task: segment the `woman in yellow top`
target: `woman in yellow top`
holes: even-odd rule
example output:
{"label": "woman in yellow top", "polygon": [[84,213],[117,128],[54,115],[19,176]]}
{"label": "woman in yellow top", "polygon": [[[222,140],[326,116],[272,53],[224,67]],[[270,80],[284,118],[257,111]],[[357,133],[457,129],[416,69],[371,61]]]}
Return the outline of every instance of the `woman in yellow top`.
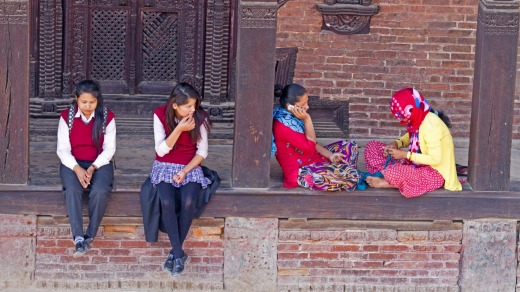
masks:
{"label": "woman in yellow top", "polygon": [[[366,180],[371,187],[378,188],[398,188],[404,197],[410,198],[419,196],[427,192],[443,187],[451,191],[460,191],[462,187],[458,179],[455,162],[453,139],[448,128],[451,126],[449,118],[445,114],[433,110],[422,95],[413,88],[404,88],[394,94],[391,100],[391,112],[399,120],[401,124],[407,127],[407,133],[400,138],[387,145],[381,142],[373,141],[367,143],[364,154],[368,172],[372,173],[381,172],[384,177],[368,176]],[[407,146],[407,150],[400,149]],[[389,165],[387,160],[391,160]]]}

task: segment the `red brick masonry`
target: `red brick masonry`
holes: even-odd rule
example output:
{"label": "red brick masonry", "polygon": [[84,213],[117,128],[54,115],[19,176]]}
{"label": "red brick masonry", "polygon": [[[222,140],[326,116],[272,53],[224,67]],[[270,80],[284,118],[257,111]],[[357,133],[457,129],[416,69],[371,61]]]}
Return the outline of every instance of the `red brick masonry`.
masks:
{"label": "red brick masonry", "polygon": [[[277,16],[277,47],[298,47],[298,53],[294,81],[303,85],[313,94],[326,99],[349,100],[349,113],[350,135],[356,137],[399,136],[400,125],[391,117],[388,107],[388,100],[392,93],[401,88],[415,86],[436,108],[445,110],[452,120],[454,126],[451,130],[455,138],[468,138],[474,68],[478,0],[435,0],[413,1],[407,0],[371,1],[381,9],[370,20],[370,34],[340,35],[323,29],[322,15],[316,10],[316,4],[326,2],[311,0],[291,0],[279,8]],[[520,74],[516,73],[517,87],[515,97],[515,111],[513,127],[513,139],[520,139]]]}
{"label": "red brick masonry", "polygon": [[[28,277],[18,275],[2,279],[0,287],[9,288],[21,287],[73,289],[77,288],[90,289],[192,289],[203,291],[224,289],[224,219],[198,219],[194,224],[184,247],[191,259],[184,274],[178,278],[173,278],[161,268],[170,247],[165,233],[161,235],[158,243],[145,243],[141,218],[105,218],[92,248],[82,258],[72,258],[73,249],[67,219],[61,218],[7,215],[0,215],[0,220],[4,223],[0,231],[0,252],[15,266],[28,266]],[[462,235],[461,224],[449,224],[446,230],[416,230],[421,228],[438,229],[436,225],[410,222],[391,224],[371,223],[340,220],[331,221],[323,220],[309,221],[279,220],[277,250],[277,284],[281,287],[348,285],[432,286],[448,288],[457,286]],[[33,264],[19,263],[16,259],[25,253]],[[28,241],[27,248],[7,243],[22,240]]]}

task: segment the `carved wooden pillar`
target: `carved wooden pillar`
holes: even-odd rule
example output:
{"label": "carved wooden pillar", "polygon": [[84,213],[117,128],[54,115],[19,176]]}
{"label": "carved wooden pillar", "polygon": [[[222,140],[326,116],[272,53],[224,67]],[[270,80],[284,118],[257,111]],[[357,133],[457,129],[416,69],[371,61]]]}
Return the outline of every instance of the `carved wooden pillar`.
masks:
{"label": "carved wooden pillar", "polygon": [[509,191],[513,113],[518,36],[519,5],[517,1],[505,0],[501,1],[481,0],[479,5],[476,44],[475,68],[472,103],[469,156],[469,181],[473,189],[477,191]]}
{"label": "carved wooden pillar", "polygon": [[29,44],[29,25],[28,21],[29,9],[28,1],[0,1],[0,41],[0,77],[0,183],[23,184],[28,182],[28,140],[29,118],[29,78],[30,74],[29,65],[30,61]]}
{"label": "carved wooden pillar", "polygon": [[271,141],[274,82],[275,61],[276,13],[278,5],[276,0],[253,1],[239,0],[237,9],[236,60],[235,120],[233,153],[232,186],[247,188],[269,188],[270,160],[270,149]]}

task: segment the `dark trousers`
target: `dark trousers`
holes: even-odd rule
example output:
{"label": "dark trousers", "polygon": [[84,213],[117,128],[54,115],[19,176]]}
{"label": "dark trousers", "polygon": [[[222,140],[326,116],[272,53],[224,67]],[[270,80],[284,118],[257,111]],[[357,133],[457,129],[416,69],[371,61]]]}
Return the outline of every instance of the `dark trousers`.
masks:
{"label": "dark trousers", "polygon": [[161,219],[170,241],[172,248],[170,252],[174,255],[175,258],[180,258],[184,256],[182,246],[185,240],[194,217],[198,195],[202,189],[201,185],[198,183],[191,182],[178,188],[169,183],[162,182],[157,185],[157,189],[161,205]]}
{"label": "dark trousers", "polygon": [[[89,224],[85,233],[83,233],[82,202],[82,197],[84,190],[79,181],[75,173],[69,168],[62,164],[60,166],[60,174],[63,186],[63,191],[65,198],[71,229],[73,237],[86,235],[91,238],[95,237],[104,214],[108,203],[110,191],[112,190],[112,185],[114,178],[114,172],[112,162],[108,163],[110,164],[101,167],[94,172],[89,186],[90,190],[89,195]],[[92,162],[78,161],[78,163],[83,169],[88,169]]]}

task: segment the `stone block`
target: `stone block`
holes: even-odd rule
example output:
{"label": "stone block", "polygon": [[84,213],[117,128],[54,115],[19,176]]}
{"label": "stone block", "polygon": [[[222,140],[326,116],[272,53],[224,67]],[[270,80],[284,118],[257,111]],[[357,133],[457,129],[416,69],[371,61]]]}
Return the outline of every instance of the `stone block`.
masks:
{"label": "stone block", "polygon": [[398,241],[401,242],[424,241],[428,240],[428,232],[426,231],[398,231],[397,238]]}
{"label": "stone block", "polygon": [[433,242],[460,242],[462,239],[462,231],[460,230],[448,230],[446,231],[430,231],[429,234],[429,239]]}
{"label": "stone block", "polygon": [[278,219],[248,218],[235,218],[226,218],[224,233],[224,285],[227,291],[254,291],[263,292],[276,291],[277,261],[277,249]]}
{"label": "stone block", "polygon": [[516,270],[517,262],[516,255],[517,241],[516,220],[476,220],[474,221],[465,221],[463,229],[461,274],[459,284],[462,291],[474,292],[483,291],[515,291],[516,279]]}
{"label": "stone block", "polygon": [[397,231],[395,230],[379,229],[370,229],[372,230],[367,230],[365,233],[366,240],[370,242],[375,241],[395,241],[397,238]]}
{"label": "stone block", "polygon": [[36,216],[28,215],[0,215],[0,257],[1,261],[0,270],[0,290],[11,288],[24,288],[30,285],[34,277],[36,250],[36,242],[35,238],[36,230]]}
{"label": "stone block", "polygon": [[0,290],[7,288],[23,288],[31,285],[34,275],[36,251],[35,250],[35,238],[31,237],[0,237],[0,256],[2,264],[0,266]]}

